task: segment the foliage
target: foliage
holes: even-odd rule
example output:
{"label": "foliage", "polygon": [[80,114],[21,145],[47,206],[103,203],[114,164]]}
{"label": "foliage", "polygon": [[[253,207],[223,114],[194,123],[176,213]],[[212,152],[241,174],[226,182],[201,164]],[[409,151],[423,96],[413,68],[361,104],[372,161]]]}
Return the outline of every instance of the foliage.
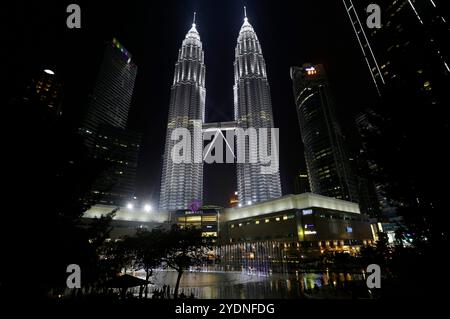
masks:
{"label": "foliage", "polygon": [[162,261],[169,267],[177,271],[178,275],[174,294],[174,298],[178,298],[178,291],[181,278],[185,270],[189,269],[190,266],[198,265],[205,261],[208,256],[208,252],[211,247],[210,239],[201,236],[201,230],[194,228],[187,228],[181,229],[175,225],[165,234],[165,256]]}

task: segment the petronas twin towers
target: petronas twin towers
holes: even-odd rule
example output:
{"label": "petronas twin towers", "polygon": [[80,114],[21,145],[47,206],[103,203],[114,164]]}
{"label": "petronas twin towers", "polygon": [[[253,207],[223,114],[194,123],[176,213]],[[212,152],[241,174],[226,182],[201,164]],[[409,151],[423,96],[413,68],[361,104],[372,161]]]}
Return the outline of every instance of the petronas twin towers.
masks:
{"label": "petronas twin towers", "polygon": [[[203,194],[203,163],[193,161],[188,163],[175,163],[172,158],[174,147],[177,141],[172,139],[172,132],[176,129],[182,128],[187,129],[193,138],[197,132],[202,130],[201,125],[205,123],[205,99],[206,95],[204,53],[200,36],[196,28],[194,14],[194,22],[182,43],[175,66],[175,72],[171,92],[165,149],[162,174],[160,198],[160,209],[166,210],[187,209],[192,202],[202,200]],[[259,41],[255,32],[245,15],[244,22],[240,30],[235,51],[234,74],[235,80],[234,89],[234,98],[235,128],[248,129],[274,128],[269,84],[267,79],[265,63]],[[261,173],[262,163],[245,161],[237,164],[237,181],[238,196],[240,205],[246,205],[282,196],[279,171],[271,173]],[[198,139],[192,138],[192,144],[188,149],[193,160],[195,150],[203,147],[203,138]],[[250,152],[255,152],[251,144],[237,139],[237,148],[244,148],[246,159]],[[268,143],[267,147],[270,152],[277,152]]]}

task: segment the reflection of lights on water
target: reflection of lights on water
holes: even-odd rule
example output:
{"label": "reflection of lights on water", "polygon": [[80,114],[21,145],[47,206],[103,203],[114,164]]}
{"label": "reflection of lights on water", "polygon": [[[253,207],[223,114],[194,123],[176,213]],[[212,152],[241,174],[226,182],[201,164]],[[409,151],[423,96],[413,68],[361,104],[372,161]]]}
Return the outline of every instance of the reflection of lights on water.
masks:
{"label": "reflection of lights on water", "polygon": [[291,291],[292,289],[291,281],[288,279],[286,279],[286,287],[289,293]]}

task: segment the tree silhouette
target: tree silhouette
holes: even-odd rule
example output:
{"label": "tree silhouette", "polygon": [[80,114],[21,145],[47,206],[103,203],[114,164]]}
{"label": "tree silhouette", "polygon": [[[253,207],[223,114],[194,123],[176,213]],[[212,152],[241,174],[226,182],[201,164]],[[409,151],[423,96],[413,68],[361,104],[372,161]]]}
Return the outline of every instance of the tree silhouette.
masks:
{"label": "tree silhouette", "polygon": [[192,228],[185,228],[181,229],[175,225],[166,233],[164,241],[166,250],[163,262],[169,267],[177,271],[177,279],[174,292],[174,298],[177,300],[180,281],[184,272],[191,266],[198,265],[205,261],[208,255],[208,252],[211,248],[210,240],[206,237],[202,237],[200,229]]}
{"label": "tree silhouette", "polygon": [[[165,242],[166,235],[162,229],[155,228],[150,231],[138,228],[136,236],[132,237],[128,237],[124,239],[124,243],[133,250],[135,259],[134,264],[135,269],[144,269],[146,276],[145,280],[149,281],[153,273],[153,269],[160,266],[166,251]],[[148,295],[148,284],[145,287],[145,299]]]}

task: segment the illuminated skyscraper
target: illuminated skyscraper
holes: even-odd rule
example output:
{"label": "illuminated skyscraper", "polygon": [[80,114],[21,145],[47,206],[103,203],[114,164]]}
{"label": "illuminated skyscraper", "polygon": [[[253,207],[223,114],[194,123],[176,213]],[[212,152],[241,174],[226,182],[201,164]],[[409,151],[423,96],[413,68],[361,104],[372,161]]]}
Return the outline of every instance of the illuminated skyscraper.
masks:
{"label": "illuminated skyscraper", "polygon": [[291,67],[291,74],[294,90],[294,97],[296,102],[302,138],[304,146],[306,163],[312,192],[322,195],[351,201],[358,202],[358,196],[357,181],[350,167],[349,158],[345,150],[342,133],[335,114],[334,106],[326,75],[322,65],[314,65],[306,64],[301,67]]}
{"label": "illuminated skyscraper", "polygon": [[[175,65],[175,72],[171,92],[165,148],[163,159],[163,165],[160,198],[160,209],[170,210],[187,209],[189,204],[195,200],[202,200],[203,184],[203,162],[194,161],[194,152],[195,148],[202,150],[202,141],[194,137],[194,120],[201,125],[196,129],[202,130],[201,126],[204,121],[206,92],[205,85],[205,73],[204,54],[199,34],[196,28],[194,15],[194,22],[185,37],[179,50],[178,59]],[[172,131],[178,128],[188,129],[192,138],[192,143],[189,148],[191,153],[190,161],[186,163],[174,163],[171,152],[178,141],[171,140]]]}
{"label": "illuminated skyscraper", "polygon": [[80,132],[84,137],[91,157],[104,162],[98,177],[94,182],[87,200],[106,204],[123,205],[135,195],[135,178],[141,137],[139,133],[127,129],[127,121],[138,67],[132,61],[131,54],[115,38],[106,45],[103,58],[84,119],[80,128]]}
{"label": "illuminated skyscraper", "polygon": [[[253,128],[257,129],[264,128],[270,129],[274,127],[269,84],[267,79],[266,68],[260,44],[257,36],[253,28],[248,21],[246,14],[245,15],[244,22],[240,30],[235,51],[234,74],[235,79],[234,88],[234,102],[236,127],[244,129]],[[238,196],[240,204],[244,205],[267,200],[281,196],[281,188],[279,171],[269,174],[265,174],[260,171],[263,165],[259,159],[257,163],[250,163],[249,158],[249,152],[257,152],[257,150],[250,146],[246,136],[245,146],[240,145],[241,141],[237,138],[237,145],[238,149],[245,149],[245,163],[237,163],[237,170]],[[269,153],[278,151],[271,148],[270,141],[267,146]]]}
{"label": "illuminated skyscraper", "polygon": [[131,60],[131,55],[115,38],[106,45],[103,58],[86,114],[82,127],[83,133],[87,138],[88,145],[91,146],[95,137],[95,132],[100,125],[109,125],[118,128],[126,128],[127,121],[137,72],[137,67]]}

